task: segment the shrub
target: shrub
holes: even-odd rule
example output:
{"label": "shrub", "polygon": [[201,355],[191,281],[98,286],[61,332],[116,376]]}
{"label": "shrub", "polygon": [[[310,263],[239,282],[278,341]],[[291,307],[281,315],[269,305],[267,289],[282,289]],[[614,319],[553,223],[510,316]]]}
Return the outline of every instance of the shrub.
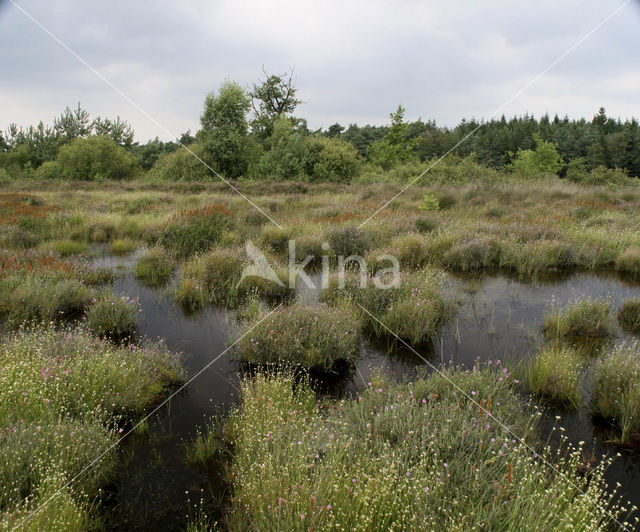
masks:
{"label": "shrub", "polygon": [[186,258],[198,252],[206,251],[218,243],[225,231],[230,227],[232,214],[224,205],[214,203],[208,206],[181,212],[173,216],[158,242],[178,258]]}
{"label": "shrub", "polygon": [[512,171],[517,174],[526,178],[537,178],[557,174],[563,166],[563,162],[562,158],[557,151],[557,145],[551,142],[544,141],[537,133],[535,137],[536,146],[535,150],[519,150],[512,163],[509,165]]}
{"label": "shrub", "polygon": [[622,307],[618,313],[618,320],[623,329],[635,333],[640,333],[640,299],[629,299],[624,301]]}
{"label": "shrub", "polygon": [[61,240],[57,241],[48,242],[48,246],[55,252],[61,256],[65,257],[70,255],[83,253],[86,249],[86,244],[82,242],[77,242],[69,240]]}
{"label": "shrub", "polygon": [[138,243],[130,239],[126,238],[124,239],[120,239],[114,240],[111,244],[111,253],[115,255],[124,255],[132,252],[138,247]]}
{"label": "shrub", "polygon": [[173,181],[177,180],[192,181],[199,181],[212,178],[212,173],[202,161],[197,158],[205,160],[206,156],[203,146],[199,143],[194,143],[186,147],[180,147],[175,151],[161,157],[156,163],[150,171],[151,175],[162,180]]}
{"label": "shrub", "polygon": [[[604,494],[603,464],[589,471],[589,480],[576,489],[575,483],[584,462],[580,451],[568,452],[537,449],[541,456],[531,454],[530,447],[516,443],[497,423],[487,422],[487,410],[528,441],[536,440],[538,432],[535,417],[512,390],[512,384],[501,372],[484,369],[473,372],[451,370],[409,383],[395,384],[377,376],[356,399],[332,403],[330,408],[320,408],[309,385],[287,374],[258,375],[241,383],[241,404],[226,423],[232,460],[230,476],[232,484],[229,527],[235,530],[304,529],[311,523],[316,530],[349,529],[390,530],[473,530],[479,522],[488,529],[550,529],[604,527],[610,521],[609,512],[621,512],[617,506],[601,506],[610,502]],[[472,403],[455,386],[475,395]],[[561,473],[549,475],[549,462]]]}
{"label": "shrub", "polygon": [[88,328],[95,334],[100,337],[106,337],[117,340],[133,335],[135,333],[137,326],[139,307],[137,300],[133,300],[125,296],[105,296],[98,299],[94,299],[87,309],[85,315]]}
{"label": "shrub", "polygon": [[67,277],[65,273],[55,272],[39,274],[33,273],[17,272],[0,279],[0,315],[16,323],[33,320],[42,321],[48,321],[71,317],[79,316],[92,298],[92,291],[80,281]]}
{"label": "shrub", "polygon": [[422,202],[420,209],[426,211],[436,211],[440,210],[440,205],[438,199],[432,194],[424,194]]}
{"label": "shrub", "polygon": [[581,361],[572,349],[564,347],[547,347],[540,352],[527,370],[527,380],[532,393],[548,398],[556,403],[570,405],[577,410],[581,405],[580,374]]}
{"label": "shrub", "polygon": [[167,256],[165,252],[162,248],[153,248],[148,251],[137,263],[135,272],[136,278],[148,286],[155,287],[165,285],[169,280],[173,272],[173,266],[171,261]]}
{"label": "shrub", "polygon": [[637,343],[630,346],[621,346],[609,355],[596,366],[594,374],[592,399],[593,403],[592,410],[595,415],[614,422],[621,431],[621,441],[625,443],[640,436],[640,354]]}
{"label": "shrub", "polygon": [[306,138],[305,142],[307,146],[308,154],[306,159],[305,170],[310,181],[323,181],[348,183],[359,174],[361,162],[356,149],[352,144],[338,138],[330,138],[314,135]]}
{"label": "shrub", "polygon": [[341,309],[329,307],[325,305],[315,306],[294,305],[277,310],[270,315],[264,315],[260,317],[257,325],[248,326],[248,332],[236,345],[237,354],[243,361],[255,364],[283,363],[319,370],[328,371],[338,363],[353,363],[358,355],[360,339],[358,322],[355,313]]}
{"label": "shrub", "polygon": [[348,255],[364,255],[371,247],[372,243],[370,235],[364,230],[354,225],[348,225],[330,230],[327,235],[327,240],[331,249],[336,255],[340,255],[346,258]]}
{"label": "shrub", "polygon": [[610,314],[610,303],[606,301],[585,299],[571,302],[564,311],[557,309],[545,315],[543,326],[543,332],[547,338],[559,341],[572,341],[605,339],[611,337],[614,333],[615,324]]}
{"label": "shrub", "polygon": [[616,266],[617,270],[629,274],[634,277],[640,277],[640,248],[633,247],[625,250],[617,257]]}
{"label": "shrub", "polygon": [[77,180],[93,180],[102,178],[120,180],[133,178],[139,170],[135,157],[124,148],[118,145],[112,140],[104,136],[91,136],[86,138],[78,138],[61,148],[56,159],[62,176],[66,179]]}

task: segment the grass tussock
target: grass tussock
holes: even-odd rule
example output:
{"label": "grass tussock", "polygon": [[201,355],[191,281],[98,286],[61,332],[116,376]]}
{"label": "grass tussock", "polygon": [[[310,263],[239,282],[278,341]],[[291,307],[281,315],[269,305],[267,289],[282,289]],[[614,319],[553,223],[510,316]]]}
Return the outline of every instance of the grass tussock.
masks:
{"label": "grass tussock", "polygon": [[[27,530],[46,529],[83,530],[90,519],[91,505],[99,495],[99,489],[113,477],[117,464],[117,453],[105,453],[113,444],[122,430],[116,428],[142,412],[157,399],[167,385],[183,377],[178,358],[160,344],[120,347],[99,339],[82,329],[37,328],[19,330],[0,344],[0,434],[0,477],[3,481],[3,489],[0,495],[0,523],[11,528],[58,489],[64,487],[60,498],[26,526]],[[100,459],[71,485],[65,487],[66,481],[79,474],[87,465],[102,455]]]}
{"label": "grass tussock", "polygon": [[135,272],[136,278],[140,280],[145,285],[153,287],[159,287],[167,284],[169,281],[173,272],[173,263],[162,248],[157,247],[149,250],[137,263]]}
{"label": "grass tussock", "polygon": [[[447,380],[437,375],[411,383],[395,384],[378,376],[356,400],[344,401],[322,410],[308,384],[295,383],[290,375],[261,375],[242,383],[240,407],[230,417],[227,428],[232,450],[231,476],[233,487],[228,525],[231,530],[305,529],[428,530],[515,529],[532,529],[578,529],[605,526],[608,521],[603,498],[603,464],[590,469],[589,482],[582,481],[579,472],[583,466],[580,451],[554,451],[540,447],[539,453],[564,473],[550,476],[545,462],[487,418],[487,409],[531,442],[536,440],[536,418],[513,392],[511,380],[505,378],[501,368],[469,371],[446,370]],[[474,401],[461,394],[450,382],[465,390]],[[609,508],[615,515],[619,510],[613,503]]]}
{"label": "grass tussock", "polygon": [[624,301],[622,307],[619,311],[617,316],[621,327],[627,331],[634,333],[640,333],[640,299],[629,299]]}
{"label": "grass tussock", "polygon": [[576,409],[580,408],[582,397],[580,375],[582,361],[572,348],[552,346],[543,349],[526,369],[526,376],[529,387],[532,392],[557,404],[570,406]]}
{"label": "grass tussock", "polygon": [[121,255],[125,255],[133,252],[139,246],[138,242],[128,238],[114,240],[111,244],[110,249],[112,254],[120,256]]}
{"label": "grass tussock", "polygon": [[328,371],[340,363],[353,363],[357,357],[360,343],[360,327],[355,313],[349,309],[332,308],[326,305],[293,305],[276,310],[271,315],[264,314],[258,317],[257,325],[248,324],[246,333],[236,345],[236,351],[239,358],[245,362],[256,364],[272,364],[277,363],[302,367],[315,370]]}
{"label": "grass tussock", "polygon": [[340,280],[337,275],[332,277],[328,287],[322,295],[323,300],[331,304],[339,305],[344,303],[353,305],[355,310],[360,316],[364,329],[374,336],[394,339],[396,335],[402,339],[418,344],[427,342],[437,335],[441,327],[449,316],[454,305],[444,297],[442,273],[430,268],[400,277],[397,287],[387,287],[391,281],[386,279],[386,285],[377,286],[373,278],[366,278],[364,287],[361,286],[361,276],[347,272],[344,279],[344,286],[340,288]]}
{"label": "grass tussock", "polygon": [[94,298],[85,313],[86,325],[91,332],[100,337],[104,337],[119,341],[125,338],[133,336],[137,328],[138,320],[138,315],[140,311],[138,301],[125,296],[119,296],[108,295],[96,299]]}
{"label": "grass tussock", "polygon": [[564,310],[556,309],[546,315],[543,324],[543,332],[549,340],[572,343],[590,341],[601,341],[613,337],[615,324],[610,309],[610,302],[604,300],[590,299],[572,301]]}
{"label": "grass tussock", "polygon": [[625,250],[619,255],[616,261],[616,268],[617,270],[630,275],[635,278],[640,278],[640,247],[633,247]]}
{"label": "grass tussock", "polygon": [[624,444],[640,439],[640,350],[638,344],[618,347],[597,365],[594,374],[592,401],[592,412],[599,417],[612,422],[618,430],[620,439]]}

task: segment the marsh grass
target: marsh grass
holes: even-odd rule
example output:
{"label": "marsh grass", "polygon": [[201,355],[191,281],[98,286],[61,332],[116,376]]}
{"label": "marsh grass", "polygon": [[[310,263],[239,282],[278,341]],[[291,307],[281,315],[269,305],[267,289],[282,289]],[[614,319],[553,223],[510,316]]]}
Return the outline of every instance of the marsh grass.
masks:
{"label": "marsh grass", "polygon": [[636,278],[640,277],[640,247],[634,247],[632,248],[628,248],[619,255],[616,261],[616,266],[617,270]]}
{"label": "marsh grass", "polygon": [[582,395],[580,378],[581,372],[582,360],[572,348],[552,346],[543,348],[533,361],[528,364],[525,371],[527,383],[532,392],[547,399],[552,402],[577,409],[581,407]]}
{"label": "marsh grass", "polygon": [[616,349],[600,362],[595,369],[593,382],[592,405],[592,412],[597,416],[612,422],[619,431],[620,441],[624,443],[637,442],[640,438],[640,351],[638,343],[624,345]]}
{"label": "marsh grass", "polygon": [[[117,453],[102,454],[117,440],[120,425],[135,418],[158,398],[167,385],[183,378],[178,357],[159,344],[119,347],[99,339],[82,329],[41,327],[20,330],[0,343],[0,434],[0,475],[3,489],[0,495],[0,523],[13,526],[57,490],[63,488],[59,498],[26,524],[28,530],[51,530],[58,526],[60,530],[84,530],[91,519],[92,502],[99,496],[99,489],[112,479],[117,465]],[[83,471],[86,465],[101,456],[90,469],[83,473],[72,485],[65,487],[66,481]]]}
{"label": "marsh grass", "polygon": [[242,337],[236,345],[235,352],[242,361],[257,365],[279,363],[321,371],[329,371],[338,364],[352,364],[358,356],[360,341],[360,328],[356,314],[350,309],[335,308],[324,305],[302,305],[296,304],[276,310],[270,315],[262,315],[257,318],[257,325],[247,324],[246,335]]}
{"label": "marsh grass", "polygon": [[110,249],[112,254],[120,256],[121,255],[125,255],[133,252],[138,247],[139,243],[131,239],[125,238],[114,240],[111,244]]}
{"label": "marsh grass", "polygon": [[[582,458],[578,450],[553,451],[536,443],[537,416],[513,393],[511,379],[505,379],[501,368],[484,368],[469,372],[452,369],[444,370],[448,380],[436,375],[410,383],[396,384],[377,376],[359,396],[321,409],[308,383],[297,381],[289,374],[261,374],[242,383],[241,406],[230,416],[227,428],[233,455],[230,474],[233,490],[227,526],[232,530],[267,529],[460,530],[483,528],[488,530],[585,528],[605,526],[609,518],[603,508],[611,499],[604,496],[603,464],[591,469],[589,482],[580,481]],[[562,472],[551,476],[545,463],[486,416],[486,409],[511,426]],[[475,403],[460,395],[449,380],[473,396]],[[607,508],[615,514],[620,511],[613,503]]]}
{"label": "marsh grass", "polygon": [[365,331],[374,336],[395,339],[396,335],[402,339],[418,344],[427,343],[438,334],[441,327],[450,316],[453,309],[453,303],[444,297],[444,278],[442,273],[430,267],[420,271],[402,276],[397,288],[378,288],[372,278],[367,278],[364,289],[360,284],[361,280],[359,275],[349,273],[345,276],[344,287],[340,288],[340,281],[337,275],[332,276],[328,287],[322,294],[322,300],[333,305],[350,304],[359,316]]}
{"label": "marsh grass", "polygon": [[629,299],[624,301],[622,307],[619,311],[617,316],[621,327],[627,331],[634,333],[640,333],[640,299]]}
{"label": "marsh grass", "polygon": [[136,331],[138,323],[138,315],[140,311],[138,301],[125,296],[119,296],[107,295],[93,300],[86,310],[85,315],[86,324],[89,330],[94,334],[100,337],[105,337],[113,340],[120,341],[128,337],[133,336]]}
{"label": "marsh grass", "polygon": [[175,294],[176,300],[185,308],[194,311],[199,309],[206,304],[212,304],[232,308],[236,308],[241,305],[249,298],[255,295],[271,304],[284,302],[293,297],[294,290],[289,287],[288,272],[283,268],[276,266],[275,271],[282,284],[255,276],[249,276],[242,280],[242,272],[248,261],[245,250],[241,248],[223,248],[213,250],[206,254],[196,257],[184,265],[181,274]]}
{"label": "marsh grass", "polygon": [[165,228],[158,242],[181,260],[197,253],[206,251],[218,243],[225,232],[230,228],[233,217],[231,211],[221,204],[214,203],[204,207],[183,211],[173,216]]}
{"label": "marsh grass", "polygon": [[564,310],[557,308],[546,314],[543,323],[543,333],[548,340],[559,343],[564,343],[587,352],[598,353],[605,344],[615,333],[615,322],[610,311],[610,302],[605,300],[591,299],[571,301]]}
{"label": "marsh grass", "polygon": [[66,257],[72,255],[80,254],[85,252],[87,247],[84,242],[80,242],[69,240],[58,240],[47,243],[47,247],[62,257]]}
{"label": "marsh grass", "polygon": [[16,324],[28,321],[49,321],[80,316],[93,296],[93,291],[80,281],[70,277],[62,270],[42,273],[15,272],[0,279],[0,314],[10,321]]}
{"label": "marsh grass", "polygon": [[158,247],[148,250],[144,256],[140,258],[136,266],[135,274],[137,279],[147,286],[154,287],[159,287],[167,284],[169,281],[173,272],[173,263],[162,248]]}

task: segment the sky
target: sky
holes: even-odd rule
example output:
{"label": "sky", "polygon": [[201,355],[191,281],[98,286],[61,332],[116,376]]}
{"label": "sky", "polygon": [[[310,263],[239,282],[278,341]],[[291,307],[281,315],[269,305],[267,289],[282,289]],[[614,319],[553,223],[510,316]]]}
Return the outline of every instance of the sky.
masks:
{"label": "sky", "polygon": [[[133,124],[139,143],[157,136],[165,141],[179,137],[185,130],[197,131],[205,95],[229,78],[248,88],[264,76],[261,69],[280,74],[293,67],[295,83],[303,103],[294,114],[306,118],[311,129],[326,128],[334,123],[388,124],[390,113],[402,102],[408,119],[434,119],[438,124],[453,127],[463,118],[487,119],[499,115],[544,114],[591,118],[602,105],[613,117],[640,117],[640,0],[632,0],[600,27],[576,45],[626,0],[473,0],[434,1],[422,0],[272,0],[111,1],[97,3],[84,0],[0,0],[0,130],[11,124],[51,123],[66,106],[74,107],[79,101],[92,115],[113,118],[117,115]],[[112,87],[55,40],[51,33],[111,83]],[[41,28],[14,4],[37,20]],[[558,58],[569,53],[549,69]]]}

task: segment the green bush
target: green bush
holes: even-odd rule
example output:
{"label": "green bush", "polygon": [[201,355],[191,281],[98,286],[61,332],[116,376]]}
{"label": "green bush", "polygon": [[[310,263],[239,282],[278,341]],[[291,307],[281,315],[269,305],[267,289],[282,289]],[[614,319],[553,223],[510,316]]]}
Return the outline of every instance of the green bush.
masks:
{"label": "green bush", "polygon": [[535,150],[519,150],[513,161],[509,166],[512,171],[518,175],[527,178],[538,178],[550,175],[555,175],[559,172],[563,165],[563,161],[557,150],[557,144],[543,140],[538,133],[534,135],[536,146]]}
{"label": "green bush", "polygon": [[161,248],[153,248],[148,251],[137,263],[135,272],[136,278],[148,286],[156,287],[164,285],[169,281],[173,272],[173,265],[171,261],[167,256],[165,251]]}
{"label": "green bush", "polygon": [[192,181],[199,181],[212,178],[212,173],[200,159],[205,160],[206,156],[202,144],[198,143],[193,143],[186,148],[181,146],[178,150],[161,157],[156,163],[150,171],[150,175],[162,180],[171,181],[177,180]]}
{"label": "green bush", "polygon": [[138,320],[139,306],[137,300],[133,300],[125,296],[105,296],[98,299],[94,299],[88,307],[85,313],[86,322],[90,331],[100,337],[105,337],[117,340],[132,336],[136,331]]}
{"label": "green bush", "polygon": [[597,365],[594,374],[592,400],[593,404],[592,409],[594,414],[608,420],[615,422],[621,432],[621,441],[625,443],[640,436],[640,354],[637,343],[631,346],[622,346],[609,355]]}
{"label": "green bush", "polygon": [[361,167],[361,162],[356,149],[351,143],[337,138],[329,138],[321,136],[310,136],[305,139],[308,153],[305,163],[305,170],[309,181],[315,182],[322,181],[344,183],[349,183],[359,174]]}
{"label": "green bush", "polygon": [[581,403],[580,376],[581,360],[571,348],[561,347],[547,347],[538,354],[533,362],[527,369],[527,380],[532,393],[548,398],[555,403],[570,405],[577,410]]}
{"label": "green bush", "polygon": [[618,313],[618,320],[623,329],[635,333],[640,333],[640,299],[629,299],[624,301],[622,307]]}
{"label": "green bush", "polygon": [[248,325],[246,334],[236,345],[237,354],[241,360],[255,364],[283,363],[318,370],[328,371],[340,362],[353,363],[357,357],[359,351],[360,335],[357,317],[353,312],[324,305],[316,306],[293,305],[279,309],[265,318],[266,314],[259,317],[257,325]]}
{"label": "green bush", "polygon": [[78,138],[61,148],[56,159],[61,174],[65,179],[78,180],[112,179],[119,180],[133,178],[137,173],[139,168],[135,157],[124,148],[118,145],[112,140],[104,136],[92,136],[85,138]]}
{"label": "green bush", "polygon": [[178,258],[186,258],[196,253],[206,251],[219,242],[223,235],[230,228],[232,217],[231,212],[221,204],[212,204],[207,206],[187,211],[183,211],[174,216],[165,228],[163,233],[159,240],[159,244],[163,246]]}

